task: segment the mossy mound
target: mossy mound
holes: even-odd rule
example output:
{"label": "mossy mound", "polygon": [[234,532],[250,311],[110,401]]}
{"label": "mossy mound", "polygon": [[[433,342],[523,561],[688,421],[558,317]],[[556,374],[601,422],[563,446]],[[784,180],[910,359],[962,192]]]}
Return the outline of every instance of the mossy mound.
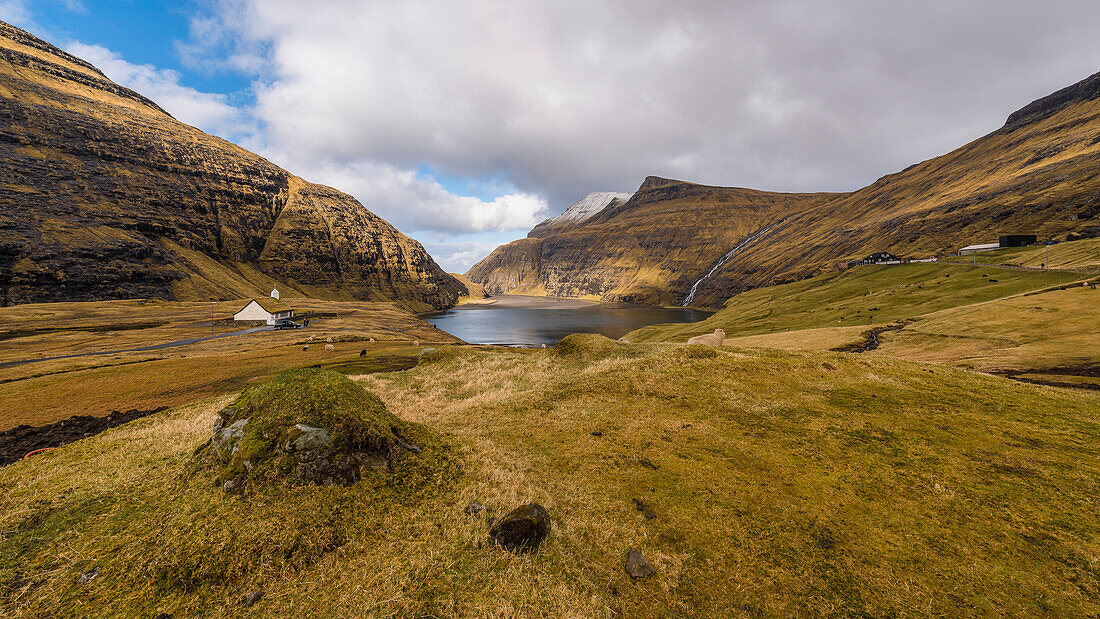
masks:
{"label": "mossy mound", "polygon": [[231,404],[219,412],[211,441],[213,454],[221,466],[216,481],[227,490],[238,490],[251,483],[284,479],[327,485],[350,485],[360,480],[367,469],[392,470],[396,461],[405,455],[421,453],[413,437],[422,431],[390,414],[380,399],[340,373],[314,368],[285,371],[268,382],[245,391]]}
{"label": "mossy mound", "polygon": [[630,351],[630,346],[626,343],[610,339],[602,335],[581,333],[569,335],[562,339],[553,349],[553,353],[559,356],[581,359],[596,359],[625,354]]}

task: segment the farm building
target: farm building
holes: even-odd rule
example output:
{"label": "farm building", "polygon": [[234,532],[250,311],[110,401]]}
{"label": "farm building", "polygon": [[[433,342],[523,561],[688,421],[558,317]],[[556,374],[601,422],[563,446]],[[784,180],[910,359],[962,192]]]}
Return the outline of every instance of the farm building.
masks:
{"label": "farm building", "polygon": [[1003,235],[999,237],[999,247],[1003,248],[1010,247],[1019,247],[1031,245],[1036,243],[1037,239],[1037,235],[1031,235],[1016,234],[1012,235]]}
{"label": "farm building", "polygon": [[274,325],[277,320],[293,318],[294,310],[279,300],[271,297],[262,297],[258,299],[250,299],[248,303],[233,316],[235,321],[263,321],[270,325]]}
{"label": "farm building", "polygon": [[964,255],[995,250],[1000,248],[1000,243],[986,243],[984,244],[976,244],[967,246],[959,249],[958,251],[958,255]]}
{"label": "farm building", "polygon": [[869,255],[855,264],[860,265],[879,264],[888,263],[895,263],[900,262],[900,258],[893,254],[888,252],[876,252]]}

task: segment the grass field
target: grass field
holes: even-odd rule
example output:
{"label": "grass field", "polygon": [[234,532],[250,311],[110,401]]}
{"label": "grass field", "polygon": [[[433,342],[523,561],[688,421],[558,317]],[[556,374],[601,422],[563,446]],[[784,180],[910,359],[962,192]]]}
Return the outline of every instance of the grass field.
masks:
{"label": "grass field", "polygon": [[880,325],[945,309],[1002,298],[1029,291],[1061,285],[1081,279],[1082,275],[1057,272],[1026,271],[928,263],[858,267],[793,283],[748,291],[732,297],[719,312],[702,322],[646,327],[626,336],[632,341],[685,341],[690,337],[722,328],[728,336],[750,335],[815,328],[860,325]]}
{"label": "grass field", "polygon": [[[176,406],[240,389],[251,382],[287,368],[316,364],[341,365],[354,374],[369,369],[395,368],[413,362],[421,348],[412,343],[452,343],[458,341],[392,304],[340,302],[288,299],[300,311],[326,312],[335,316],[315,320],[305,329],[227,337],[171,348],[72,358],[0,367],[0,431],[22,424],[41,425],[76,415],[102,416],[114,410],[149,409],[161,406]],[[32,304],[0,308],[0,363],[94,352],[122,350],[241,330],[240,326],[211,326],[211,318],[228,319],[244,302],[199,303],[112,301],[93,303]],[[325,352],[325,342],[332,337],[335,351]],[[361,360],[360,350],[369,351]]]}
{"label": "grass field", "polygon": [[[190,464],[192,451],[207,439],[215,411],[230,400],[225,396],[164,412],[0,470],[0,614],[16,617],[71,615],[279,616],[808,616],[1017,615],[1088,616],[1100,612],[1100,525],[1094,516],[1100,481],[1100,429],[1094,397],[932,365],[838,353],[792,353],[731,348],[720,351],[664,344],[626,345],[584,335],[553,351],[441,349],[412,370],[360,378],[400,418],[421,423],[436,436],[428,481],[374,478],[349,488],[300,487],[232,497],[213,487],[208,470]],[[538,554],[518,557],[485,545],[486,521],[461,512],[474,499],[496,515],[532,499],[548,507],[554,527]],[[622,570],[627,549],[639,548],[658,572],[634,582]],[[240,597],[251,590],[265,592],[259,603],[246,610]],[[635,507],[635,498],[656,516],[649,520]]]}
{"label": "grass field", "polygon": [[[645,327],[626,336],[629,341],[679,341],[720,328],[727,333],[727,345],[802,351],[845,349],[863,344],[870,329],[890,327],[877,335],[880,346],[869,354],[932,362],[1075,387],[1100,389],[1100,347],[1086,344],[1097,331],[1100,290],[1080,284],[1100,281],[1100,277],[1088,270],[1095,261],[1099,241],[1092,239],[1051,246],[1051,261],[1077,272],[1060,272],[1003,268],[988,264],[965,265],[928,263],[858,267],[789,284],[749,291],[731,298],[721,310],[703,322]],[[1047,247],[1028,247],[963,257],[1025,265],[1045,258]]]}

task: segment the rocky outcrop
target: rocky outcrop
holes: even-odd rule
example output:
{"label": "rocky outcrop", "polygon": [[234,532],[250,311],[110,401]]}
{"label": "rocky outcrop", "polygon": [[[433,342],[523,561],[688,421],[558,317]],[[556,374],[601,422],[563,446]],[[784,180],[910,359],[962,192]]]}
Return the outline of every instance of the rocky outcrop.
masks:
{"label": "rocky outcrop", "polygon": [[503,245],[466,274],[473,282],[493,282],[494,291],[678,305],[687,301],[694,284],[699,283],[691,305],[717,308],[728,298],[747,289],[806,278],[877,251],[888,251],[907,259],[949,255],[967,244],[995,241],[1000,234],[1030,233],[1044,240],[1100,235],[1100,86],[1099,74],[1028,105],[1011,115],[1003,128],[945,155],[911,166],[855,192],[835,194],[786,194],[698,185],[659,177],[648,177],[629,201],[604,208],[590,218],[558,228],[538,239],[541,244]]}
{"label": "rocky outcrop", "polygon": [[480,284],[488,294],[502,294],[507,292],[522,291],[530,292],[539,287],[542,273],[542,240],[535,238],[524,238],[500,247],[495,250],[488,256],[473,266],[464,276],[471,281]]}
{"label": "rocky outcrop", "polygon": [[142,95],[108,81],[94,66],[0,21],[0,204],[0,303],[147,297],[186,299],[231,298],[266,293],[272,282],[320,299],[393,300],[415,311],[452,305],[464,288],[440,269],[417,242],[400,233],[353,198],[334,189],[305,182],[253,153],[179,122]]}

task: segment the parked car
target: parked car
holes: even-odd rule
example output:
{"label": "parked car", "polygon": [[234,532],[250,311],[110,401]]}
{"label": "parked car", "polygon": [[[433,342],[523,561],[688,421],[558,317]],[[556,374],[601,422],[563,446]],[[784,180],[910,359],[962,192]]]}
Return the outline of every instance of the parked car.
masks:
{"label": "parked car", "polygon": [[293,329],[297,329],[302,328],[302,325],[293,321],[289,319],[283,318],[285,319],[280,319],[275,322],[274,327],[276,330]]}

